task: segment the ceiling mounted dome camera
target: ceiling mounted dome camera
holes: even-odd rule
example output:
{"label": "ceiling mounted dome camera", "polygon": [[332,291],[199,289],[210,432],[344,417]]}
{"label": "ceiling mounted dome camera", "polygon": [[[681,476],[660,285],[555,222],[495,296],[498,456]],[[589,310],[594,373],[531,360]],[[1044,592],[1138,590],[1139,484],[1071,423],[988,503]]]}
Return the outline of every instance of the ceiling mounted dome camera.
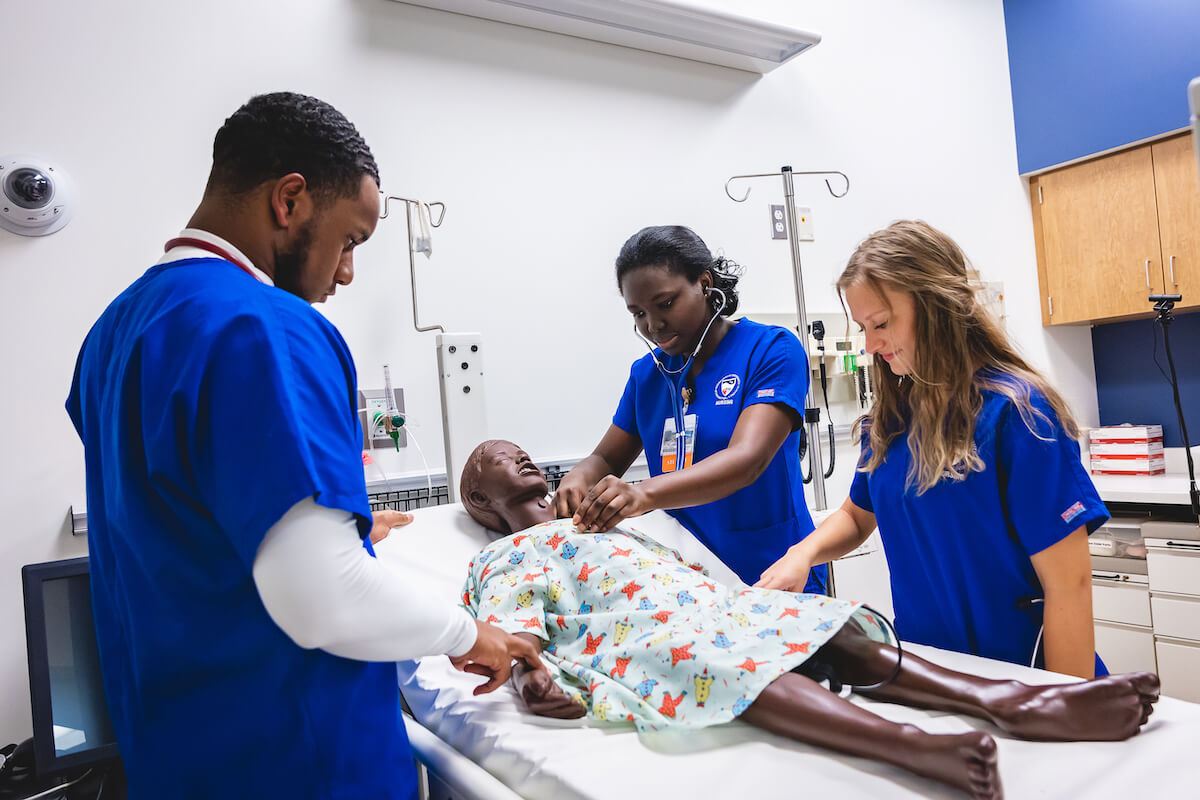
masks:
{"label": "ceiling mounted dome camera", "polygon": [[27,236],[40,236],[56,232],[67,224],[74,210],[75,192],[73,184],[65,172],[45,160],[26,156],[0,156],[0,226],[11,232]]}

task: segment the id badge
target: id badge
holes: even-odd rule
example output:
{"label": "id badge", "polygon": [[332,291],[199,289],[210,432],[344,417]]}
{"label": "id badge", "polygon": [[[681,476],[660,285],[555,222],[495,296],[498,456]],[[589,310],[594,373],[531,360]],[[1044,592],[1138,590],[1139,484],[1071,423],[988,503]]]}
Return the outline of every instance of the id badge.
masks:
{"label": "id badge", "polygon": [[[674,417],[670,417],[665,420],[660,449],[661,463],[661,473],[674,472],[677,468],[677,431]],[[698,426],[696,414],[687,414],[684,419],[685,456],[683,468],[691,467],[693,459],[696,431]]]}

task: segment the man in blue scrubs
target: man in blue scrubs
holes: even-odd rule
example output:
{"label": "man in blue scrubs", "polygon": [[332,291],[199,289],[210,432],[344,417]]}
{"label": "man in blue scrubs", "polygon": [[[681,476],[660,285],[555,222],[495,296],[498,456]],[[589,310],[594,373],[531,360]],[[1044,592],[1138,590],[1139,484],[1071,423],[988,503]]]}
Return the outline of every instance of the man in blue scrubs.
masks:
{"label": "man in blue scrubs", "polygon": [[412,798],[416,793],[415,768],[398,712],[393,660],[445,652],[461,668],[490,677],[482,692],[504,684],[514,657],[539,665],[534,648],[451,607],[437,608],[422,594],[419,577],[400,574],[374,559],[370,543],[404,520],[396,511],[371,517],[362,470],[354,362],[339,332],[312,307],[353,279],[353,250],[372,234],[379,216],[378,171],[370,151],[352,124],[326,103],[302,95],[279,93],[254,97],[225,122],[214,141],[213,166],[202,202],[181,235],[167,243],[165,256],[113,301],[90,331],[79,356],[67,408],[85,447],[93,603],[105,690],[133,797]]}

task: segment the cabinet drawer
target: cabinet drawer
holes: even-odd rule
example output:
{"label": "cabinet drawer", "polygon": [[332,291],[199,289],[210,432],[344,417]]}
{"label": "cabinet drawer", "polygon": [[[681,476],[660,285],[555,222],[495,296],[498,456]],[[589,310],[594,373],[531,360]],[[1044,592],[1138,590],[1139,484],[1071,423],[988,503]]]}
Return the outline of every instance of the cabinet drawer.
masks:
{"label": "cabinet drawer", "polygon": [[1104,662],[1111,674],[1146,671],[1155,672],[1157,668],[1155,653],[1155,643],[1152,629],[1146,628],[1095,621],[1095,641],[1096,651]]}
{"label": "cabinet drawer", "polygon": [[[1093,575],[1093,615],[1094,619],[1148,627],[1152,624],[1149,590],[1145,583],[1129,581],[1129,576],[1121,575],[1097,575]],[[1135,576],[1144,582],[1145,577]]]}
{"label": "cabinet drawer", "polygon": [[1147,563],[1150,588],[1154,591],[1183,594],[1200,595],[1200,542],[1184,542],[1162,539],[1147,539]]}
{"label": "cabinet drawer", "polygon": [[1168,641],[1156,636],[1155,647],[1158,670],[1164,695],[1192,702],[1200,702],[1200,644],[1196,644],[1176,641]]}
{"label": "cabinet drawer", "polygon": [[1192,640],[1200,644],[1200,598],[1168,596],[1153,593],[1151,597],[1151,602],[1155,632],[1163,636]]}

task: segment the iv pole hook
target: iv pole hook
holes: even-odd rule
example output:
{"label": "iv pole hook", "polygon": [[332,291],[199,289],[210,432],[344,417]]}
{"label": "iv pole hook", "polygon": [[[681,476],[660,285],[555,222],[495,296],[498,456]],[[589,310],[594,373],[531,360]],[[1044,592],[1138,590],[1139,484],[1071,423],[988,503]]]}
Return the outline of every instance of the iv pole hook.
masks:
{"label": "iv pole hook", "polygon": [[[828,178],[824,181],[828,190],[834,198],[842,198],[849,192],[850,183],[847,175],[840,171],[807,171],[803,172],[792,172],[793,175],[839,175],[846,186],[840,194],[834,190]],[[775,172],[773,173],[765,173],[733,176],[726,181],[724,190],[728,197],[735,202],[745,202],[750,194],[750,187],[748,187],[742,197],[735,197],[730,190],[730,185],[734,180],[767,177],[778,177],[781,173]]]}
{"label": "iv pole hook", "polygon": [[[393,200],[405,203],[406,223],[406,242],[410,271],[410,285],[412,302],[413,322],[414,327],[417,332],[426,332],[435,330],[445,333],[445,328],[439,324],[424,326],[420,324],[418,317],[418,305],[416,289],[416,277],[414,253],[412,247],[412,212],[414,207],[420,204],[420,201],[398,196],[383,195],[383,208],[379,219],[386,219],[390,212],[389,203]],[[444,203],[438,202],[425,204],[432,211],[434,206],[440,207],[436,222],[430,219],[430,225],[435,228],[440,226],[444,219],[446,207]]]}

